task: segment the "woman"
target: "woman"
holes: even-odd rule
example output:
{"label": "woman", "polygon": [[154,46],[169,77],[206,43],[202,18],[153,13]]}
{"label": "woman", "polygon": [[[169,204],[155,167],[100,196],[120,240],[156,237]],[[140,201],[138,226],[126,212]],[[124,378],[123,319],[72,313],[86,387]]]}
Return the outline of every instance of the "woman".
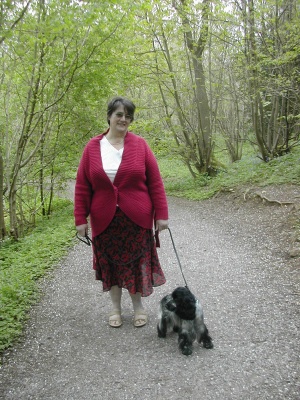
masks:
{"label": "woman", "polygon": [[87,216],[90,218],[93,240],[93,267],[96,272],[96,279],[102,281],[103,291],[109,291],[112,305],[109,321],[110,327],[118,327],[122,326],[121,305],[122,288],[127,289],[131,297],[134,313],[134,326],[139,327],[146,325],[148,317],[140,298],[151,295],[153,287],[165,284],[165,278],[159,262],[152,227],[158,232],[168,228],[168,205],[162,180],[156,160],[150,148],[144,139],[127,130],[134,118],[135,106],[130,100],[122,97],[116,97],[108,104],[107,117],[109,130],[91,139],[85,147],[78,169],[75,190],[75,204],[74,213],[77,232],[84,237],[88,232]]}

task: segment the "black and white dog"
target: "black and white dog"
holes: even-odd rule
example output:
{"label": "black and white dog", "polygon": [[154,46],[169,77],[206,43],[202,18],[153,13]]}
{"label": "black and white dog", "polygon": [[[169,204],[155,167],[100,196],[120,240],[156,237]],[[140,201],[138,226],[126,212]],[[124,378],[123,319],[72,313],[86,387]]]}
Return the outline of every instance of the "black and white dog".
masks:
{"label": "black and white dog", "polygon": [[173,329],[173,331],[178,333],[178,340],[179,348],[184,355],[191,355],[193,351],[193,342],[197,339],[198,343],[203,343],[203,347],[209,349],[213,348],[212,340],[204,323],[203,311],[199,300],[192,294],[188,288],[184,287],[178,287],[170,294],[165,296],[160,302],[159,317],[159,321],[157,325],[158,337],[165,338],[168,331]]}

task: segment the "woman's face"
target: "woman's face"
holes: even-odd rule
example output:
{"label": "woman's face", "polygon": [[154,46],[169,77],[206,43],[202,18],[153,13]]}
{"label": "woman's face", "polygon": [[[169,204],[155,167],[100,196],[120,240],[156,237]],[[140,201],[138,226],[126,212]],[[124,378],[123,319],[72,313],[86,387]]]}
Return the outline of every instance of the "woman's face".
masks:
{"label": "woman's face", "polygon": [[112,114],[109,118],[110,124],[110,130],[115,131],[113,132],[124,133],[124,135],[127,131],[132,119],[130,115],[126,112],[123,105],[120,105]]}

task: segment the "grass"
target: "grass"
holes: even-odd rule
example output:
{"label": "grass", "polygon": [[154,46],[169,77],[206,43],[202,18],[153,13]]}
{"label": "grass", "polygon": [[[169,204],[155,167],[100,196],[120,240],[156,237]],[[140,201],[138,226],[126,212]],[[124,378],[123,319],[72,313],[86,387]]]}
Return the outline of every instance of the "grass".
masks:
{"label": "grass", "polygon": [[40,220],[37,227],[27,236],[17,242],[5,241],[1,243],[0,266],[0,352],[12,345],[22,332],[24,324],[27,318],[30,307],[38,298],[39,294],[39,287],[38,283],[39,279],[56,266],[68,250],[74,240],[73,213],[73,206],[71,202],[59,199],[54,205],[55,211],[51,217],[46,219]]}
{"label": "grass", "polygon": [[[55,268],[74,242],[73,211],[73,206],[70,201],[58,199],[54,206],[55,211],[49,219],[41,219],[35,229],[27,236],[16,243],[6,241],[0,244],[0,352],[13,345],[22,333],[31,305],[39,299],[39,279]],[[180,160],[167,158],[167,157],[159,159],[160,168],[164,179],[167,195],[182,197],[194,200],[201,200],[209,198],[219,191],[232,189],[247,185],[265,186],[273,184],[300,184],[300,146],[290,154],[272,161],[267,164],[251,155],[247,155],[240,161],[227,166],[227,171],[220,173],[213,179],[205,175],[194,180]]]}
{"label": "grass", "polygon": [[160,169],[164,178],[165,187],[168,195],[187,198],[191,200],[202,200],[210,198],[220,191],[227,191],[239,187],[247,185],[266,186],[274,184],[300,184],[300,147],[296,147],[293,152],[282,157],[273,160],[268,163],[265,163],[253,155],[245,156],[241,161],[229,164],[226,171],[222,171],[215,177],[203,176],[193,179],[188,171],[180,160],[176,160],[165,158],[159,160]]}

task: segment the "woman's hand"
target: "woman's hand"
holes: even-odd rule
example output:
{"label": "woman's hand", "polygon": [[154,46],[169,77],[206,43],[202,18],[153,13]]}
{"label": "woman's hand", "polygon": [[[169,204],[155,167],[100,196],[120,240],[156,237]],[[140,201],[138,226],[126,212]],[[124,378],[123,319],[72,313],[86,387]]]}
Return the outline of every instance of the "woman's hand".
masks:
{"label": "woman's hand", "polygon": [[79,235],[83,237],[85,237],[88,233],[88,224],[84,224],[76,226],[76,229]]}
{"label": "woman's hand", "polygon": [[159,230],[157,231],[159,232],[165,229],[168,229],[168,220],[157,220],[155,224],[155,230]]}

